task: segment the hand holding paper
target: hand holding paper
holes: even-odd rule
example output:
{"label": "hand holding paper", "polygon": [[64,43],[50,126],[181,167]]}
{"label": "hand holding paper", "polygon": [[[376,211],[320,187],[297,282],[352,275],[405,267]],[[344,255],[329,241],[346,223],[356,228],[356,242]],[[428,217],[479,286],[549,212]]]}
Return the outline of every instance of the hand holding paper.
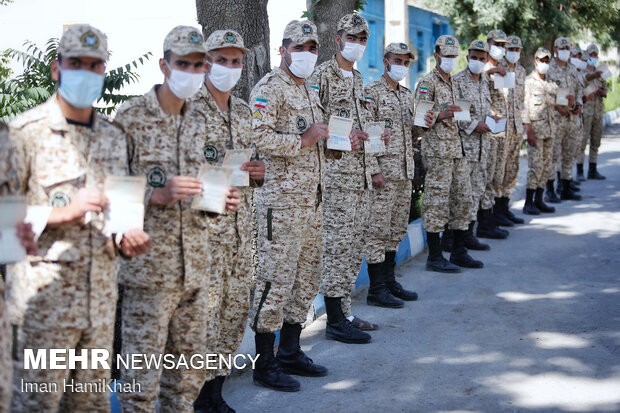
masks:
{"label": "hand holding paper", "polygon": [[502,118],[498,121],[496,121],[493,117],[489,116],[487,116],[485,120],[485,122],[489,128],[491,132],[491,133],[496,134],[505,131],[506,127],[506,123],[507,119],[506,118]]}
{"label": "hand holding paper", "polygon": [[432,110],[434,106],[434,102],[421,100],[417,104],[415,110],[414,125],[427,128],[429,127],[426,122],[425,117],[427,114],[427,112]]}
{"label": "hand holding paper", "polygon": [[370,138],[365,142],[365,153],[373,154],[385,152],[386,148],[384,140],[382,138],[384,131],[385,122],[367,122],[366,126],[366,130]]}
{"label": "hand holding paper", "polygon": [[327,148],[329,149],[341,151],[352,151],[350,136],[353,124],[353,120],[352,119],[335,116],[331,116],[328,125],[329,137],[327,141]]}
{"label": "hand holding paper", "polygon": [[241,168],[245,163],[249,162],[252,155],[252,149],[242,149],[240,150],[227,150],[223,161],[222,166],[231,168],[233,172],[231,183],[232,186],[241,187],[249,186],[249,173]]}
{"label": "hand holding paper", "polygon": [[462,109],[458,112],[454,112],[454,119],[458,121],[471,121],[471,117],[470,112],[471,102],[461,99],[459,99],[454,103]]}
{"label": "hand holding paper", "polygon": [[198,179],[202,184],[202,190],[200,194],[195,196],[191,206],[194,209],[202,210],[221,214],[225,212],[227,201],[233,173],[233,170],[227,167],[218,167],[207,164],[203,164],[200,168],[198,175]]}
{"label": "hand holding paper", "polygon": [[104,186],[104,194],[110,202],[104,213],[104,233],[108,235],[113,234],[124,234],[133,228],[142,229],[144,218],[144,199],[146,187],[146,177],[121,176],[108,176],[105,181]]}

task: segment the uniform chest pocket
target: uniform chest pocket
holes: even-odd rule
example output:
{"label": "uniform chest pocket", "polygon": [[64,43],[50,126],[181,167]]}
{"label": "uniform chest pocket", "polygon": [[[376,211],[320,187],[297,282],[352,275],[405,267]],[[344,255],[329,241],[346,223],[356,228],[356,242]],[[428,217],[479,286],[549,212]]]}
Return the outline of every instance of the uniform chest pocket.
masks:
{"label": "uniform chest pocket", "polygon": [[532,104],[538,106],[543,104],[545,100],[545,95],[544,91],[541,91],[537,90],[533,92],[532,99]]}
{"label": "uniform chest pocket", "polygon": [[146,176],[148,185],[154,188],[159,188],[164,187],[169,180],[175,175],[177,170],[176,153],[142,153],[139,157],[139,166],[132,166],[132,174],[137,175],[142,175]]}
{"label": "uniform chest pocket", "polygon": [[48,205],[55,208],[68,206],[74,198],[80,188],[84,187],[85,183],[85,174],[82,174],[72,177],[65,176],[61,177],[50,177],[50,179],[41,180],[41,184],[48,198]]}

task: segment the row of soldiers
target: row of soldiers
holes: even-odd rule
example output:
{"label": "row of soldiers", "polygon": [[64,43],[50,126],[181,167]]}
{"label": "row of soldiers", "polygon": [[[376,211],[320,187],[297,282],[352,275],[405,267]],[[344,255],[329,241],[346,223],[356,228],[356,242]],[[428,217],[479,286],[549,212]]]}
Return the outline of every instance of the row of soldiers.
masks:
{"label": "row of soldiers", "polygon": [[[362,57],[370,32],[366,19],[355,13],[341,18],[334,37],[340,49],[333,58],[315,68],[319,44],[317,30],[311,21],[292,21],[286,26],[280,50],[281,63],[255,85],[248,104],[230,93],[241,75],[246,48],[240,35],[232,30],[215,31],[205,41],[199,29],[180,25],[167,35],[159,65],[166,79],[146,94],[123,104],[112,122],[95,112],[92,105],[100,96],[108,53],[106,36],[91,25],[72,25],[62,36],[51,76],[59,83],[58,93],[44,104],[18,117],[10,126],[10,140],[1,144],[14,152],[6,161],[7,190],[27,195],[29,205],[38,206],[33,232],[21,229],[25,244],[31,247],[32,238],[37,237],[40,255],[9,274],[8,291],[20,309],[13,409],[19,411],[110,411],[106,395],[90,393],[29,394],[19,391],[21,379],[30,382],[92,381],[109,378],[109,370],[23,370],[23,348],[112,348],[117,281],[123,286],[121,313],[122,354],[233,354],[239,349],[249,312],[258,358],[253,375],[255,384],[282,391],[298,391],[301,384],[290,375],[323,376],[329,372],[301,351],[299,335],[317,291],[324,295],[327,313],[326,337],[346,343],[369,343],[376,325],[352,315],[351,295],[363,255],[367,259],[370,282],[367,304],[397,309],[418,296],[395,281],[395,251],[406,234],[414,173],[414,152],[421,151],[427,171],[422,219],[429,241],[428,270],[456,273],[462,267],[481,268],[483,264],[469,256],[467,249],[490,249],[473,235],[474,222],[478,219],[477,237],[506,238],[507,232],[497,225],[522,221],[509,211],[509,198],[516,183],[524,122],[530,150],[543,152],[548,145],[533,144],[529,126],[544,143],[537,118],[523,122],[527,99],[524,68],[518,64],[521,40],[495,29],[487,39],[470,44],[467,69],[452,77],[459,50],[457,38],[442,35],[435,44],[436,68],[418,83],[415,95],[401,84],[416,56],[406,43],[391,43],[384,49],[384,76],[365,87],[353,64]],[[118,394],[125,411],[153,411],[158,397],[161,411],[233,411],[222,398],[222,385],[230,370],[120,370],[122,380],[140,382],[142,391]],[[108,203],[101,190],[106,175],[146,176],[144,228],[106,237],[101,230],[102,214]],[[219,215],[191,209],[191,199],[203,191],[197,176],[201,164],[221,165],[227,150],[253,148],[257,154],[242,167],[249,175],[249,186],[228,189],[227,212]],[[332,115],[354,120],[349,138],[352,152],[327,149],[328,121]],[[367,122],[383,121],[385,152],[368,152]],[[515,89],[494,89],[490,77],[517,71]],[[542,171],[545,155],[530,155],[536,188],[552,173]],[[471,121],[454,121],[458,98],[471,101]],[[414,126],[414,109],[423,100],[435,103],[423,116],[425,126]],[[484,116],[507,120],[506,132],[492,135]],[[0,384],[5,402],[11,377],[3,377]],[[258,259],[255,271],[251,253],[255,239]],[[444,248],[452,251],[449,261],[442,256],[441,231]],[[274,351],[275,333],[281,332],[277,355]],[[536,190],[536,206],[544,201]],[[556,92],[548,86],[549,99]],[[3,357],[9,344],[3,343]]]}

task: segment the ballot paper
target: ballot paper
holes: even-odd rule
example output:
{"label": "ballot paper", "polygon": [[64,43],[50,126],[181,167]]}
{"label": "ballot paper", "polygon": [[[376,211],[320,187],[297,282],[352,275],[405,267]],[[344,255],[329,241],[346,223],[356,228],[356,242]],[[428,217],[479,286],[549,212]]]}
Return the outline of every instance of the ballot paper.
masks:
{"label": "ballot paper", "polygon": [[27,255],[25,250],[22,246],[17,234],[17,225],[25,219],[27,208],[27,201],[25,197],[21,196],[2,196],[0,199],[0,263],[13,263],[21,261],[25,259]]}
{"label": "ballot paper", "polygon": [[461,111],[455,112],[454,113],[454,120],[461,121],[471,121],[471,117],[470,112],[471,102],[466,100],[458,99],[457,99],[455,103],[455,104],[461,108]]}
{"label": "ballot paper", "polygon": [[505,88],[509,89],[515,87],[515,72],[507,72],[505,76],[501,76],[496,73],[492,76],[494,76],[494,89],[503,89]]}
{"label": "ballot paper", "polygon": [[505,131],[506,127],[506,123],[507,119],[503,118],[496,122],[495,119],[490,116],[486,116],[485,123],[489,128],[493,134],[496,134]]}
{"label": "ballot paper", "polygon": [[104,228],[103,232],[107,235],[114,234],[124,234],[133,228],[143,229],[144,213],[144,200],[146,185],[146,178],[133,176],[108,176],[104,183],[104,193],[110,202],[104,213]]}
{"label": "ballot paper", "polygon": [[559,105],[564,106],[568,106],[568,97],[569,93],[570,93],[568,88],[558,88],[557,91],[556,100],[556,104]]}
{"label": "ballot paper", "polygon": [[613,75],[607,65],[603,64],[602,64],[598,66],[596,70],[601,72],[601,78],[605,81]]}
{"label": "ballot paper", "polygon": [[433,108],[435,102],[420,100],[417,104],[415,110],[414,125],[417,126],[426,127],[425,117],[427,112]]}
{"label": "ballot paper", "polygon": [[191,208],[206,211],[213,212],[221,214],[225,212],[227,193],[231,185],[231,182],[234,171],[228,167],[221,167],[204,164],[199,169],[198,178],[202,184],[202,193],[194,197]]}
{"label": "ballot paper", "polygon": [[328,125],[329,133],[329,137],[327,141],[327,148],[329,149],[341,151],[351,151],[352,149],[350,139],[349,137],[352,129],[353,123],[352,119],[335,116],[331,116]]}
{"label": "ballot paper", "polygon": [[369,139],[364,144],[366,153],[371,154],[382,153],[386,151],[385,142],[381,138],[382,133],[383,135],[385,123],[383,122],[366,122],[366,131],[369,135]]}
{"label": "ballot paper", "polygon": [[598,91],[599,87],[597,83],[598,82],[591,82],[585,89],[583,93],[584,96],[588,96],[593,93],[597,91]]}
{"label": "ballot paper", "polygon": [[249,186],[249,171],[242,171],[241,168],[244,163],[249,162],[253,154],[253,149],[242,149],[240,150],[228,150],[226,151],[222,166],[230,168],[234,171],[231,180],[231,186],[240,187],[244,187]]}

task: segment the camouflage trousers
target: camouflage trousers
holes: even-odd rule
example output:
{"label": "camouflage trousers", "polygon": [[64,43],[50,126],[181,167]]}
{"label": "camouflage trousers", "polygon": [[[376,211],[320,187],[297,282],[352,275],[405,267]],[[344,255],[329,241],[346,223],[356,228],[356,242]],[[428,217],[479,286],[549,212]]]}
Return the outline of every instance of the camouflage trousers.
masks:
{"label": "camouflage trousers", "polygon": [[[207,323],[207,354],[235,355],[242,341],[249,312],[252,268],[252,252],[250,246],[244,243],[240,245],[212,242],[209,245],[211,256],[208,306]],[[208,370],[206,380],[210,380],[218,376],[225,376],[230,374],[230,369],[224,367],[220,369]]]}
{"label": "camouflage trousers", "polygon": [[497,143],[496,147],[495,168],[493,174],[491,186],[492,185],[493,196],[499,198],[503,196],[503,187],[508,153],[508,149],[510,145],[511,133],[509,132],[504,132],[494,136]]}
{"label": "camouflage trousers", "polygon": [[[75,349],[78,355],[82,349],[107,349],[112,356],[113,328],[113,314],[108,323],[84,329],[49,329],[31,328],[27,317],[19,331],[18,338],[17,360],[15,364],[15,371],[12,406],[13,412],[85,412],[95,412],[108,413],[110,409],[109,392],[88,392],[70,391],[65,392],[64,383],[100,383],[103,379],[107,383],[110,379],[111,370],[103,369],[44,369],[38,370],[32,369],[24,370],[24,349]],[[57,391],[45,392],[28,391],[27,387],[22,388],[22,382],[45,384]],[[113,362],[108,358],[108,363]]]}
{"label": "camouflage trousers", "polygon": [[588,157],[590,163],[597,163],[598,152],[601,142],[603,131],[603,111],[598,111],[589,109],[588,104],[586,104],[583,116],[584,131],[579,153],[577,159],[577,163],[583,164],[585,159],[585,149],[589,144],[589,152]]}
{"label": "camouflage trousers", "polygon": [[510,198],[517,183],[519,170],[519,165],[520,151],[523,140],[523,136],[513,131],[506,136],[506,159],[504,175],[501,190],[501,196]]}
{"label": "camouflage trousers", "polygon": [[485,189],[480,201],[480,209],[489,209],[493,207],[494,203],[494,198],[497,196],[494,189],[493,180],[496,168],[497,158],[498,150],[497,152],[498,140],[495,136],[490,136],[489,141],[489,149],[485,167],[486,169],[486,184]]}
{"label": "camouflage trousers", "polygon": [[532,146],[528,144],[527,148],[528,156],[528,167],[526,188],[529,189],[544,188],[549,175],[552,168],[553,144],[554,137],[547,137],[539,136],[537,139],[536,146]]}
{"label": "camouflage trousers", "polygon": [[399,245],[406,235],[407,231],[412,192],[412,180],[385,180],[385,188],[375,188],[370,194],[370,214],[366,244],[366,261],[370,264],[377,264],[385,261],[385,251],[397,251]]}
{"label": "camouflage trousers", "polygon": [[323,229],[322,240],[323,246],[322,269],[322,278],[319,292],[325,297],[342,297],[342,305],[345,316],[351,316],[351,295],[363,261],[365,237],[368,226],[369,210],[369,190],[352,190],[344,188],[326,188],[323,194]]}
{"label": "camouflage trousers", "polygon": [[11,400],[12,380],[13,367],[11,358],[12,340],[12,330],[5,307],[4,299],[0,295],[0,412],[8,412]]}
{"label": "camouflage trousers", "polygon": [[472,193],[469,167],[465,158],[447,158],[425,157],[424,162],[427,169],[424,196],[422,204],[422,217],[424,229],[428,232],[440,232],[444,230],[446,223],[450,229],[466,230],[470,222],[472,206]]}
{"label": "camouflage trousers", "polygon": [[565,117],[561,116],[556,110],[554,117],[555,131],[553,153],[553,167],[548,179],[556,179],[556,172],[560,171],[561,179],[571,179],[573,162],[573,158],[575,153],[575,145],[583,140],[576,136],[576,116],[572,115]]}
{"label": "camouflage trousers", "polygon": [[[163,354],[184,355],[188,361],[192,355],[205,353],[208,294],[207,288],[188,290],[182,288],[154,290],[125,285],[122,309],[122,355],[140,354],[155,355]],[[121,366],[121,378],[126,382],[136,382],[141,384],[140,392],[117,393],[125,412],[154,412],[156,400],[159,394],[160,412],[193,412],[193,404],[205,379],[205,369],[164,369],[160,368],[142,369],[126,369]]]}
{"label": "camouflage trousers", "polygon": [[251,328],[256,332],[279,332],[283,322],[293,324],[305,322],[311,305],[317,293],[321,278],[322,260],[322,209],[319,202],[315,207],[285,207],[281,208],[257,205],[258,241],[258,261],[257,278],[252,307],[253,312],[250,322]]}

